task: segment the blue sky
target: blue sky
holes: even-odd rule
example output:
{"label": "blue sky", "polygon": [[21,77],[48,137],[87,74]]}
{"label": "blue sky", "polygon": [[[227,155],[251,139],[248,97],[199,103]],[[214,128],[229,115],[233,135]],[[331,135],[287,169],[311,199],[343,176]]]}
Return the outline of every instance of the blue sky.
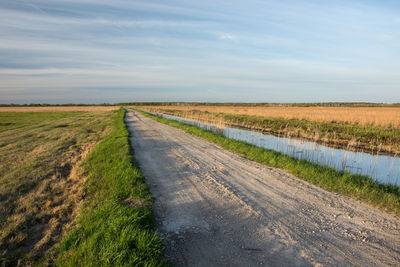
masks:
{"label": "blue sky", "polygon": [[0,103],[89,103],[135,101],[294,102],[360,101],[377,102],[400,102],[400,1],[378,0],[340,0],[322,1],[318,0],[224,1],[185,1],[59,0],[55,1],[35,0],[1,0],[0,5]]}

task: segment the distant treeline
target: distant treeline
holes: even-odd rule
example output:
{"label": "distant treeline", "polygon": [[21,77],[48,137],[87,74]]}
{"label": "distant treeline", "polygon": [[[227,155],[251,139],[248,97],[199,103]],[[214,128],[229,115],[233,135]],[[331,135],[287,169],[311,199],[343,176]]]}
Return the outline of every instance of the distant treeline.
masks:
{"label": "distant treeline", "polygon": [[118,105],[122,105],[149,106],[196,106],[200,105],[207,106],[252,106],[250,107],[259,106],[263,106],[280,107],[278,106],[287,107],[400,107],[400,103],[387,104],[383,103],[356,102],[332,102],[310,103],[237,103],[233,102],[221,103],[199,102],[129,102],[125,103],[118,103]]}

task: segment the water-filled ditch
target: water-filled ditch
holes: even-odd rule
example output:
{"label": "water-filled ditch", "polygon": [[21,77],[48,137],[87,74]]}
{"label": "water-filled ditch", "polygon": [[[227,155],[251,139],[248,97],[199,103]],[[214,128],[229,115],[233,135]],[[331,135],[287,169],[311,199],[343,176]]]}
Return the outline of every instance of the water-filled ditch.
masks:
{"label": "water-filled ditch", "polygon": [[221,133],[225,136],[233,139],[246,142],[253,145],[277,151],[287,155],[292,156],[298,159],[303,159],[324,166],[328,166],[340,171],[347,171],[353,174],[361,174],[371,177],[381,183],[386,184],[391,184],[400,185],[400,158],[388,155],[374,155],[363,152],[357,152],[328,147],[311,141],[307,141],[295,138],[291,138],[279,137],[272,135],[241,129],[225,127],[220,127],[170,115],[152,113],[157,115],[184,123],[192,125],[215,132]]}

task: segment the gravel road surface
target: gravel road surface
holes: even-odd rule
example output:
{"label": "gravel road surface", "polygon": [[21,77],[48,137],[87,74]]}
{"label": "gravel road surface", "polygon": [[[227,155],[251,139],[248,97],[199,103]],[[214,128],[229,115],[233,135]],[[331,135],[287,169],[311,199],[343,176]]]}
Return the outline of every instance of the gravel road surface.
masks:
{"label": "gravel road surface", "polygon": [[223,149],[216,145],[185,133],[181,130],[162,124],[133,112],[127,112],[126,122],[131,134],[131,141],[138,162],[155,199],[154,210],[157,228],[166,245],[166,257],[176,266],[317,266],[321,265],[360,266],[400,266],[400,220],[396,217],[349,198],[332,193],[302,181],[282,170],[263,166]]}

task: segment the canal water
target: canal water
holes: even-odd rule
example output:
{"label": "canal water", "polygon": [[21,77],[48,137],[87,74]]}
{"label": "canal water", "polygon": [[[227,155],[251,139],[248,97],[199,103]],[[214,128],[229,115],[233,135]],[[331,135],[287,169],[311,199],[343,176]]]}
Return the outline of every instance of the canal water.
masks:
{"label": "canal water", "polygon": [[303,159],[321,165],[331,167],[340,171],[347,171],[353,174],[360,174],[368,176],[383,184],[392,184],[400,186],[400,158],[387,155],[374,155],[362,152],[356,152],[333,148],[322,145],[315,142],[292,138],[277,137],[272,135],[246,130],[226,127],[222,128],[216,126],[165,114],[154,114],[153,114],[212,131],[221,133],[225,136],[236,140],[243,141],[256,146],[274,150],[293,157],[297,159]]}

